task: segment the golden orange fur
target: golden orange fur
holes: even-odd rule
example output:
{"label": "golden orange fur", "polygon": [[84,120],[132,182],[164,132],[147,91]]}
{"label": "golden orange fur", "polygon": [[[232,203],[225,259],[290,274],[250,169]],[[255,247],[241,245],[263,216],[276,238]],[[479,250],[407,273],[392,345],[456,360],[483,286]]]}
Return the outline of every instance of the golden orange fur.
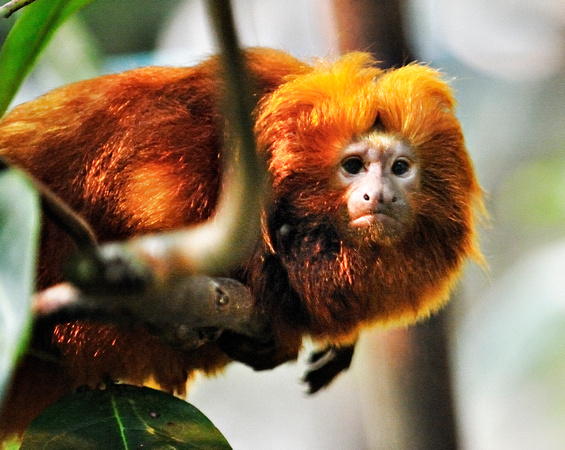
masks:
{"label": "golden orange fur", "polygon": [[[481,262],[475,235],[475,214],[482,209],[481,191],[475,178],[471,162],[465,150],[461,127],[454,113],[454,100],[450,89],[436,70],[416,64],[385,72],[375,67],[372,59],[365,53],[352,53],[333,64],[322,63],[310,72],[287,82],[271,95],[264,98],[260,106],[257,127],[260,146],[268,151],[276,199],[292,199],[292,207],[299,218],[319,215],[322,222],[336,209],[336,198],[328,191],[330,168],[336,165],[342,149],[354,137],[369,132],[378,117],[386,131],[407,140],[416,149],[425,171],[418,209],[418,223],[411,234],[397,247],[372,249],[365,254],[341,241],[339,252],[326,261],[317,257],[306,265],[296,250],[285,264],[292,267],[289,275],[307,307],[312,304],[308,331],[322,338],[335,338],[355,330],[361,316],[366,323],[410,323],[435,311],[444,304],[466,258],[470,256]],[[361,302],[345,303],[336,311],[337,304],[323,299],[332,297],[348,279],[345,296],[357,294],[360,298],[373,297],[368,304]],[[334,282],[320,286],[321,273]],[[312,253],[303,245],[300,249],[306,256]]]}
{"label": "golden orange fur", "polygon": [[[376,323],[410,323],[433,312],[445,302],[466,258],[480,259],[475,230],[475,215],[481,206],[481,196],[454,111],[452,92],[435,70],[417,64],[390,71],[378,69],[369,55],[355,52],[334,62],[318,62],[313,67],[275,50],[257,49],[246,51],[246,62],[257,83],[259,103],[256,113],[256,132],[260,151],[268,155],[275,199],[266,214],[263,237],[249,261],[242,261],[240,271],[229,274],[250,286],[258,308],[271,316],[276,351],[266,357],[252,354],[244,361],[258,368],[272,367],[297,356],[304,336],[339,345],[350,345],[363,327]],[[222,89],[216,57],[192,68],[146,68],[69,85],[18,107],[0,122],[0,153],[50,186],[91,224],[102,241],[121,239],[137,234],[183,226],[207,220],[214,211],[220,187],[220,163],[223,123],[217,104]],[[123,330],[107,324],[81,322],[58,325],[52,330],[36,330],[35,349],[63,356],[59,365],[29,357],[21,364],[2,422],[4,432],[21,429],[34,414],[63,393],[81,384],[95,385],[109,378],[143,383],[151,378],[167,391],[183,392],[187,377],[195,370],[213,371],[230,361],[222,347],[213,342],[188,353],[170,348],[142,329]],[[388,133],[410,143],[421,161],[423,182],[414,202],[417,215],[414,227],[395,245],[378,245],[350,237],[340,217],[345,195],[328,182],[345,145],[370,130],[377,120]],[[61,281],[60,264],[73,247],[68,239],[49,222],[45,222],[38,287]]]}

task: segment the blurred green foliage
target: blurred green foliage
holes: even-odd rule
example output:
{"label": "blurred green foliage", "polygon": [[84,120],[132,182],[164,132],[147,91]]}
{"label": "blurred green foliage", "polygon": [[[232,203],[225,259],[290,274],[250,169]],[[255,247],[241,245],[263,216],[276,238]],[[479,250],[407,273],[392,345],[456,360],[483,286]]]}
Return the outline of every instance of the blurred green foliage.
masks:
{"label": "blurred green foliage", "polygon": [[28,179],[23,173],[16,169],[2,168],[0,172],[0,399],[3,394],[12,369],[26,342],[30,318],[29,310],[34,285],[38,234],[39,230],[39,204],[37,196]]}
{"label": "blurred green foliage", "polygon": [[562,227],[565,222],[565,157],[560,155],[551,157],[546,157],[530,161],[517,169],[503,183],[498,195],[498,201],[507,206],[504,221],[519,223],[526,227]]}
{"label": "blurred green foliage", "polygon": [[165,20],[183,0],[97,0],[94,6],[81,11],[80,16],[85,22],[88,28],[99,44],[102,51],[107,54],[118,54],[123,53],[146,52],[152,50],[155,45],[155,39]]}

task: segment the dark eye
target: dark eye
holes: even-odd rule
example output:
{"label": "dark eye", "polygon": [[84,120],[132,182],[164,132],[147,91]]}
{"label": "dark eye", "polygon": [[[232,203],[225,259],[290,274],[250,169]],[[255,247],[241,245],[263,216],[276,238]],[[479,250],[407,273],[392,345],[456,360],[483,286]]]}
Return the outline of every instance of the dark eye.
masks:
{"label": "dark eye", "polygon": [[350,174],[354,175],[360,173],[364,166],[363,160],[359,157],[355,156],[356,157],[351,157],[346,159],[342,161],[341,165],[344,171]]}
{"label": "dark eye", "polygon": [[409,171],[410,167],[410,166],[409,162],[403,159],[397,159],[393,164],[391,170],[392,173],[397,176],[401,176],[405,174]]}

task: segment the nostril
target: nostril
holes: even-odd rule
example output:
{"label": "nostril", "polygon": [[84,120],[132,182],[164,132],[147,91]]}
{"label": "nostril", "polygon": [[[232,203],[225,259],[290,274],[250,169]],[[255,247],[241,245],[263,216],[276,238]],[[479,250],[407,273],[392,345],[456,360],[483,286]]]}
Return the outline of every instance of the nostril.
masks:
{"label": "nostril", "polygon": [[363,195],[363,199],[366,201],[369,201],[370,200],[370,196],[366,193]]}

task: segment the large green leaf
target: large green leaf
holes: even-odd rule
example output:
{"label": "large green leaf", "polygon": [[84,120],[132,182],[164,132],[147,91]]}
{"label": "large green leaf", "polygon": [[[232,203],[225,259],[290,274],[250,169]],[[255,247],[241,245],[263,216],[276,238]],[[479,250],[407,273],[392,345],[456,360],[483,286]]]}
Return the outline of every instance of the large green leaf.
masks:
{"label": "large green leaf", "polygon": [[9,33],[0,51],[0,117],[5,112],[24,79],[30,72],[37,58],[59,26],[72,14],[94,0],[37,0],[25,8]]}
{"label": "large green leaf", "polygon": [[156,390],[125,385],[113,385],[104,390],[95,390],[71,394],[49,408],[34,421],[25,433],[21,449],[129,449],[140,448],[163,449],[227,449],[231,448],[223,436],[205,416],[193,406],[175,397]]}
{"label": "large green leaf", "polygon": [[4,168],[0,170],[0,399],[15,361],[21,346],[22,337],[29,324],[30,299],[33,291],[35,275],[35,265],[39,224],[39,204],[37,196],[29,181],[19,170]]}

